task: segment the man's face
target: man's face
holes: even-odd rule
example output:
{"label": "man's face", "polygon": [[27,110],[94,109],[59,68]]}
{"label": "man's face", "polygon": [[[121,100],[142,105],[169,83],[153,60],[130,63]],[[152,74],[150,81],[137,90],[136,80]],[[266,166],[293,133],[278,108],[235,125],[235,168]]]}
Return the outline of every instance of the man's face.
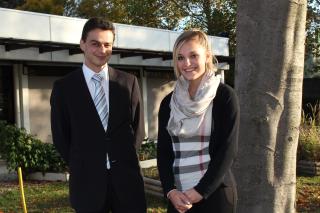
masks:
{"label": "man's face", "polygon": [[87,36],[86,41],[81,40],[80,43],[80,47],[84,53],[85,60],[84,63],[91,69],[96,72],[100,72],[104,67],[109,60],[112,54],[112,49],[114,37],[112,31],[99,29],[98,28],[89,32]]}

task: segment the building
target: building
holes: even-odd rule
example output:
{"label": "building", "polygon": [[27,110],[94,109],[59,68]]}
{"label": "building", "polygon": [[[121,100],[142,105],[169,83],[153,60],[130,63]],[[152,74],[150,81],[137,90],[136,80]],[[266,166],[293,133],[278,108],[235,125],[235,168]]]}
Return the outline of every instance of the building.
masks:
{"label": "building", "polygon": [[[29,132],[45,142],[51,142],[50,117],[50,107],[49,100],[53,82],[82,64],[83,57],[79,44],[82,28],[86,20],[82,19],[22,11],[0,8],[0,18],[1,22],[0,35],[0,119],[16,124],[20,127],[24,127]],[[144,103],[145,115],[145,127],[148,138],[156,138],[157,132],[157,115],[160,102],[164,96],[172,90],[174,83],[174,77],[172,65],[172,48],[175,40],[180,32],[120,24],[116,24],[116,38],[112,57],[109,63],[112,66],[134,74],[138,77]],[[228,38],[209,37],[212,44],[212,50],[220,62],[226,60],[229,54],[228,45]],[[228,69],[228,63],[220,63],[221,70]]]}

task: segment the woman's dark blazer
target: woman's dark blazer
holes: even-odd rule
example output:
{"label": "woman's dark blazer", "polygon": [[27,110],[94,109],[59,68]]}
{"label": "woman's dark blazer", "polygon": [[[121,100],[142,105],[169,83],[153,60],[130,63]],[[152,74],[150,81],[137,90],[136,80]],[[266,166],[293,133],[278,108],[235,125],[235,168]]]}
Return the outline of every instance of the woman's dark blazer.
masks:
{"label": "woman's dark blazer", "polygon": [[[216,96],[213,100],[212,117],[212,127],[209,148],[209,152],[211,159],[208,169],[197,185],[193,188],[205,198],[207,198],[221,186],[230,186],[234,189],[234,193],[236,193],[235,181],[231,169],[232,164],[237,152],[237,147],[239,124],[239,107],[238,100],[235,93],[232,88],[225,84],[220,84],[217,90]],[[165,196],[170,190],[175,189],[173,169],[174,155],[171,138],[167,130],[167,126],[170,115],[170,103],[172,92],[163,99],[163,100],[160,106],[158,121],[158,128],[157,162],[161,181]]]}

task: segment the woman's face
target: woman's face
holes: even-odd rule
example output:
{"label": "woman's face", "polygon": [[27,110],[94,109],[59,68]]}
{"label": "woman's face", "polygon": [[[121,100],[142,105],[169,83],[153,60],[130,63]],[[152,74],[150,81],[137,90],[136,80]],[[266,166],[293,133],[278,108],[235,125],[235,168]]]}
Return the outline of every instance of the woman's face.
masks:
{"label": "woman's face", "polygon": [[201,80],[202,77],[205,72],[205,67],[206,63],[209,59],[210,55],[203,46],[201,46],[197,39],[193,39],[188,41],[183,44],[178,52],[177,57],[177,66],[180,73],[184,76],[186,80],[193,81]]}

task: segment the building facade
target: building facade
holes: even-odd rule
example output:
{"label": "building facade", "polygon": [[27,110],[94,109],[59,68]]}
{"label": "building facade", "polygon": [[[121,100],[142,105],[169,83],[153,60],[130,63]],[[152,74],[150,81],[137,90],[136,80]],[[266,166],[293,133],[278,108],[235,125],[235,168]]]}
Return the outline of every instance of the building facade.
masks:
{"label": "building facade", "polygon": [[[50,111],[49,101],[53,82],[82,65],[83,57],[79,45],[82,29],[86,19],[73,18],[0,8],[0,18],[1,22],[0,35],[0,120],[5,120],[18,126],[23,127],[29,132],[44,142],[51,142]],[[115,24],[116,30],[116,37],[112,56],[109,62],[110,66],[132,73],[138,77],[144,104],[145,113],[145,129],[148,138],[156,139],[157,131],[157,118],[159,105],[163,97],[173,90],[174,82],[174,77],[172,63],[172,49],[175,40],[180,33],[173,31],[120,24]],[[212,46],[212,50],[220,62],[227,58],[229,54],[227,38],[209,36]],[[221,70],[228,69],[228,63],[220,63]]]}

